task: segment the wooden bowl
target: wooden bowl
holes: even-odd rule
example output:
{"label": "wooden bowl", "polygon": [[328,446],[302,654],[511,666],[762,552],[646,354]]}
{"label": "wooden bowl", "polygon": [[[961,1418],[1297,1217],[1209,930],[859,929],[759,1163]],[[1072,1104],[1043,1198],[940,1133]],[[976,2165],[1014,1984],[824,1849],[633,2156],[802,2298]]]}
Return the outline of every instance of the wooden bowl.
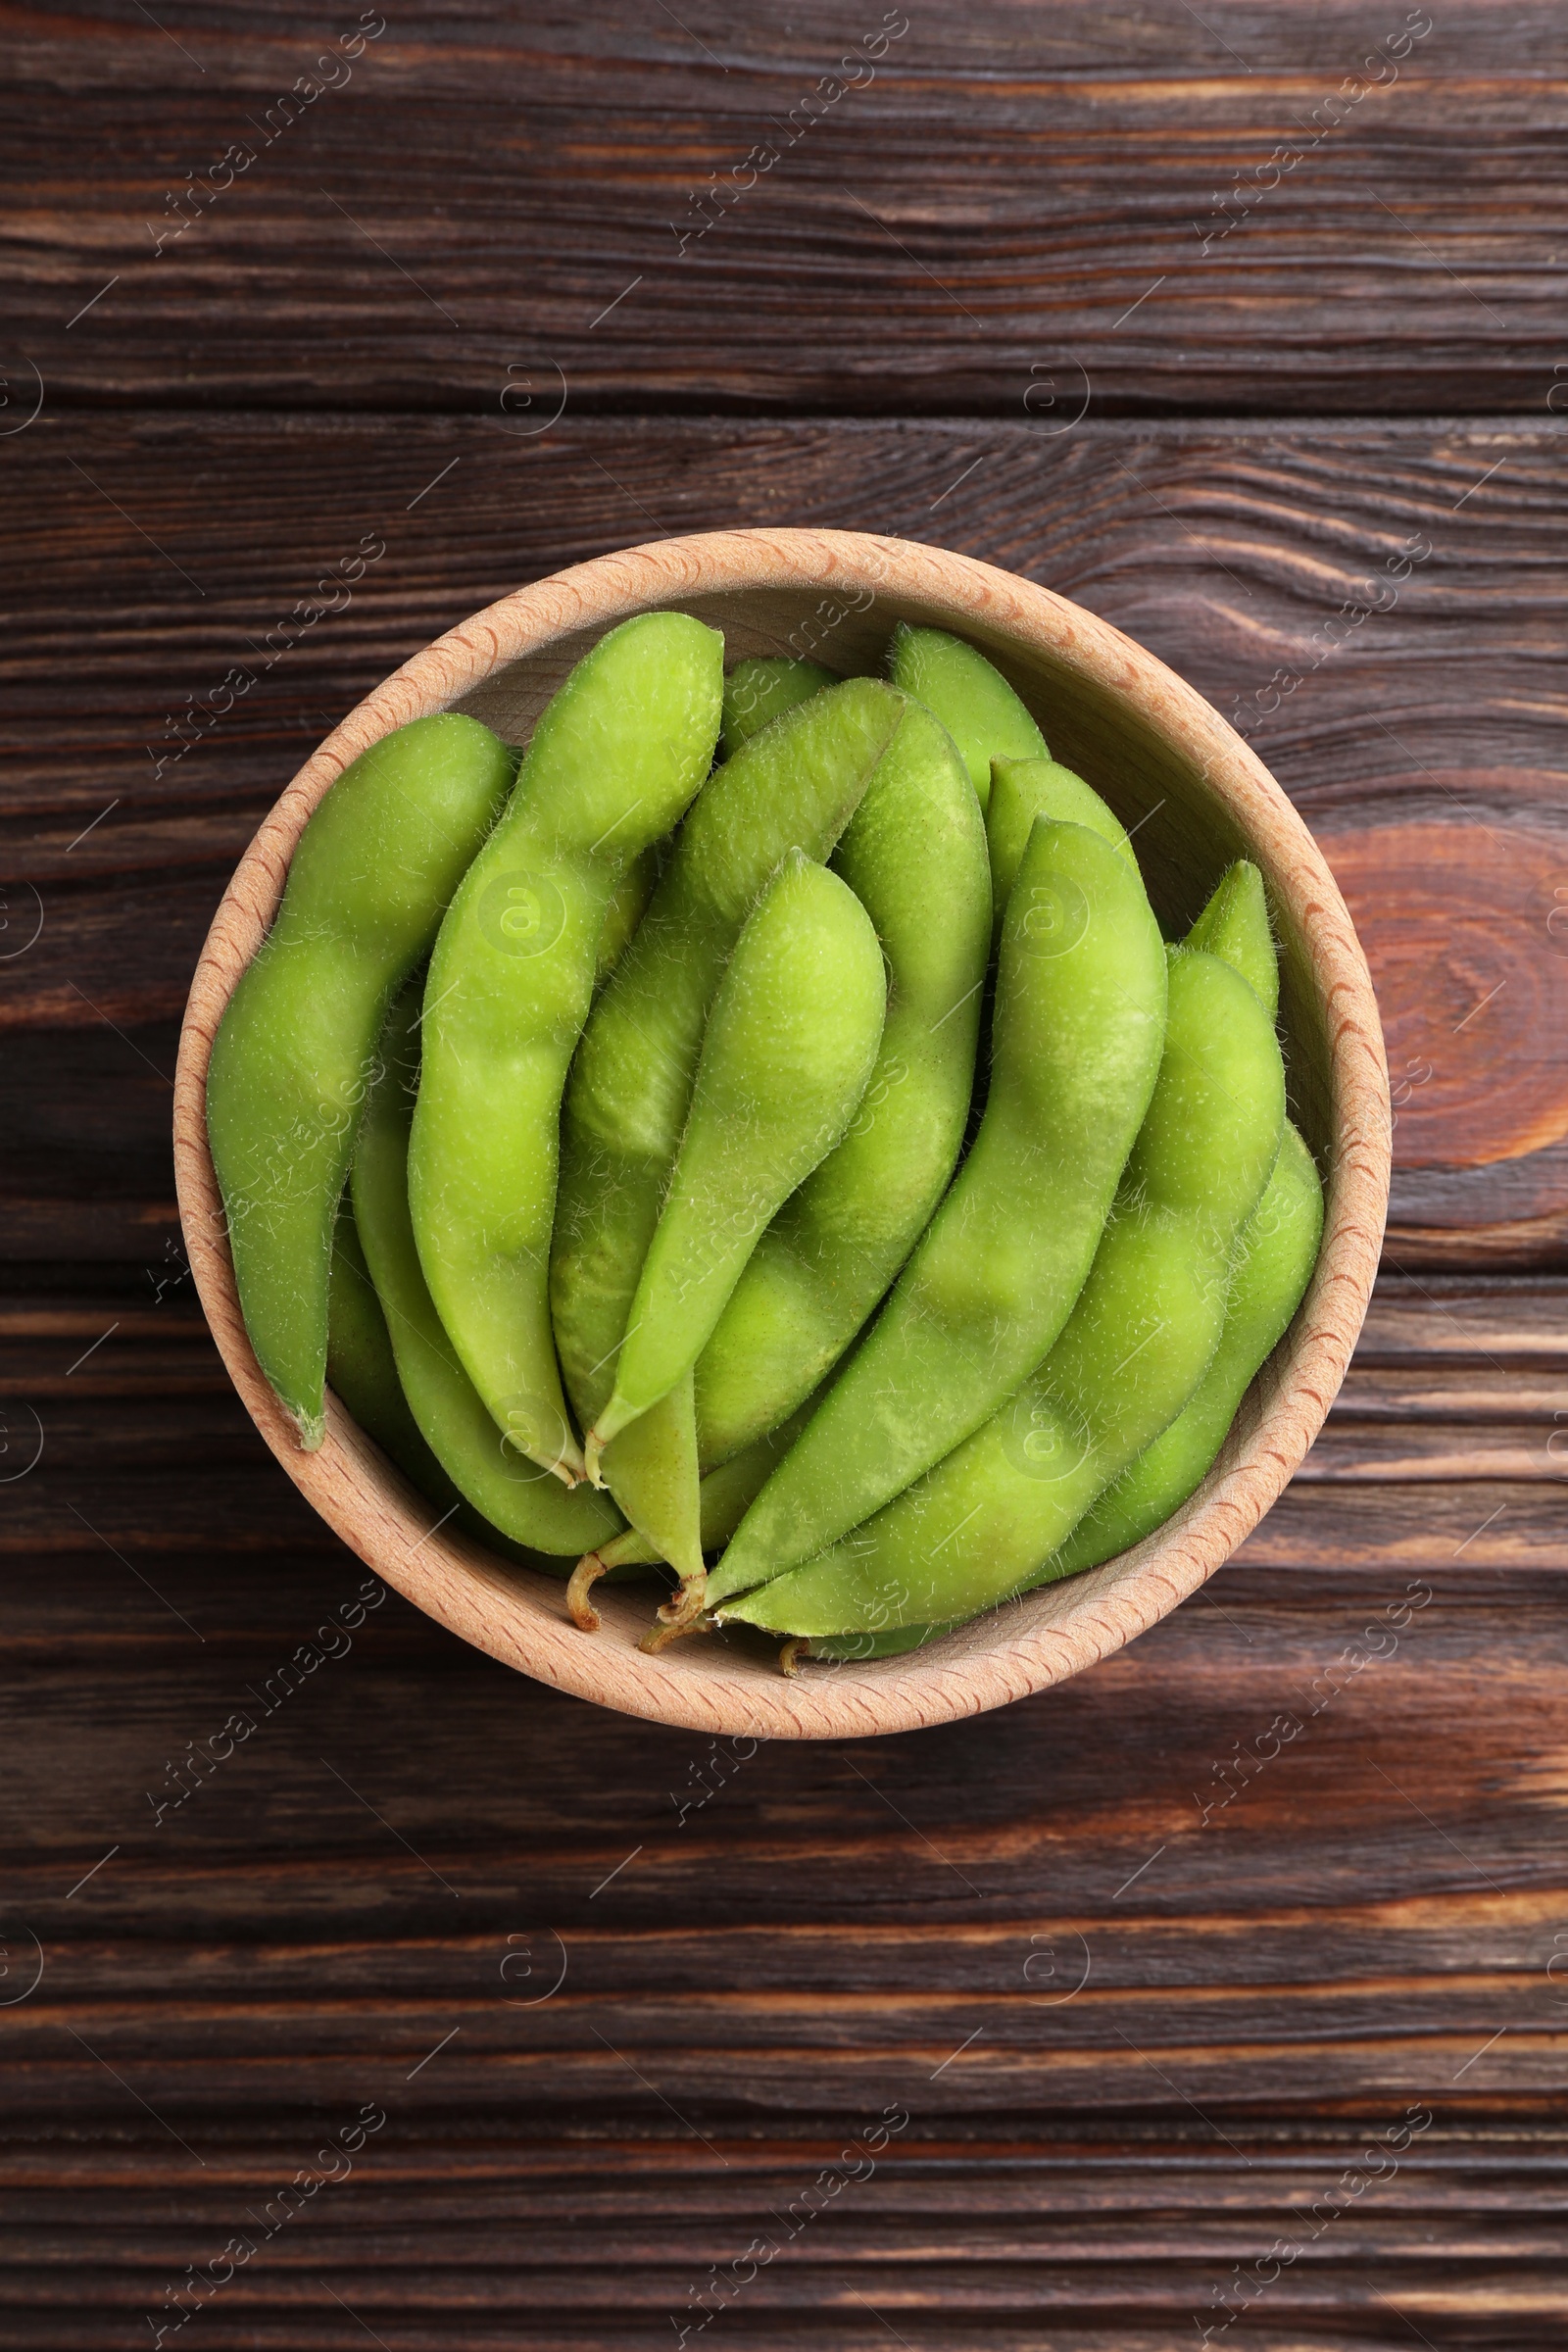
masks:
{"label": "wooden bowl", "polygon": [[[1114,1650],[1165,1615],[1225,1561],[1275,1500],[1308,1450],[1345,1374],[1377,1268],[1389,1183],[1391,1118],[1381,1031],[1368,970],[1342,898],[1308,831],[1258,760],[1208,705],[1158,661],[1080,607],[984,564],[923,545],[823,529],[714,532],[607,555],[505,598],[416,655],[349,714],[294,778],[248,849],[220,904],[194,976],[180,1045],[173,1124],[178,1196],[192,1269],[219,1348],[257,1426],[315,1509],[385,1581],[441,1623],[510,1666],[608,1706],[707,1732],[769,1738],[887,1735],[987,1709],[1054,1684]],[[1248,854],[1265,873],[1282,948],[1282,1011],[1293,1111],[1327,1177],[1327,1217],[1319,1267],[1294,1326],[1251,1389],[1218,1464],[1177,1517],[1132,1551],[1093,1572],[1036,1592],[908,1656],[779,1674],[774,1644],[736,1628],[647,1658],[634,1645],[653,1609],[650,1588],[598,1588],[605,1629],[586,1637],[566,1619],[562,1582],[509,1566],[446,1527],[430,1533],[431,1510],[331,1396],[321,1450],[305,1454],[257,1365],[243,1328],[205,1129],[205,1086],[212,1040],[234,984],[267,931],[305,821],[349,760],[390,730],[425,713],[458,707],[518,743],[566,670],[609,626],[646,609],[673,606],[722,627],[729,658],[794,651],[847,673],[876,667],[897,619],[938,624],[979,644],[1036,712],[1054,754],[1089,778],[1137,835],[1152,902],[1168,932],[1190,923],[1228,860]]]}

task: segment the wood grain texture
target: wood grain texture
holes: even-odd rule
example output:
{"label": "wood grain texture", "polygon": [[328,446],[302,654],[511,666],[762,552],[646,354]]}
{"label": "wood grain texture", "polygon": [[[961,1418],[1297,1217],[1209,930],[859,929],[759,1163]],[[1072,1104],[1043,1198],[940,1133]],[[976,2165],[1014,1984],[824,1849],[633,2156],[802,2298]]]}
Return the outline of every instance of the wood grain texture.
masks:
{"label": "wood grain texture", "polygon": [[[676,2344],[760,2231],[781,2249],[699,2335],[750,2344],[1176,2352],[1241,2308],[1278,2240],[1299,2250],[1215,2341],[1270,2352],[1547,2352],[1568,2296],[1562,2231],[1561,1501],[1552,1453],[1568,1358],[1568,1141],[1524,1150],[1556,1121],[1554,919],[1563,806],[1560,129],[1568,55],[1560,10],[1504,0],[1442,11],[1386,86],[1265,189],[1270,158],[1410,12],[1338,0],[1159,0],[1136,10],[1006,0],[910,16],[910,32],[681,259],[675,229],[884,12],[417,5],[279,136],[268,110],[352,25],[292,0],[246,17],[205,0],[5,10],[0,449],[8,528],[0,672],[10,757],[0,790],[0,2346],[120,2352],[368,2098],[389,2123],[172,2342],[267,2352]],[[1362,1346],[1309,1467],[1194,1601],[1095,1673],[975,1724],[859,1744],[722,1741],[609,1716],[523,1682],[390,1596],[281,1703],[279,1669],[352,1599],[365,1574],[280,1474],[234,1396],[182,1274],[167,1143],[176,1018],[226,876],[288,774],[364,694],[437,631],[526,581],[634,540],[733,525],[826,524],[944,543],[1064,593],[1143,642],[1240,723],[1314,830],[1358,913],[1396,1054],[1395,1217]],[[803,2230],[806,2188],[894,2098],[911,2123]],[[237,141],[257,160],[156,258],[152,230]],[[1418,2099],[1436,2120],[1365,2193],[1366,2153]],[[246,1706],[258,1731],[212,1773],[193,1759]]]}
{"label": "wood grain texture", "polygon": [[8,359],[30,396],[34,364],[55,400],[483,409],[567,381],[577,401],[642,411],[673,405],[1024,415],[1083,393],[1102,415],[1151,409],[1545,414],[1556,357],[1564,28],[1550,9],[1474,5],[1433,16],[1392,5],[1117,9],[1000,0],[946,16],[812,5],[760,18],[709,6],[669,14],[619,3],[587,13],[416,7],[347,62],[320,17],[290,7],[258,23],[187,6],[169,30],[129,10],[8,11],[18,73],[6,129],[15,220]]}

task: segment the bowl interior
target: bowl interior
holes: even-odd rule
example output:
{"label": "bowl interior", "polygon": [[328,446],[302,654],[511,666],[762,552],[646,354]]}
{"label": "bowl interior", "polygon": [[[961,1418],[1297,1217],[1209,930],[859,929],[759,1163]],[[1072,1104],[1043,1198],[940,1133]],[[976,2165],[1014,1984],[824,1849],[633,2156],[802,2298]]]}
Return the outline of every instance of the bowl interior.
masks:
{"label": "bowl interior", "polygon": [[[174,1149],[187,1240],[204,1305],[236,1385],[279,1460],[324,1517],[387,1581],[451,1629],[523,1672],[615,1707],[678,1725],[755,1737],[858,1736],[915,1727],[1003,1703],[1064,1678],[1153,1624],[1217,1567],[1268,1507],[1306,1450],[1342,1379],[1375,1275],[1389,1174],[1387,1082],[1370,980],[1342,901],[1306,830],[1246,745],[1173,672],[1081,609],[990,567],[938,550],[834,532],[729,532],[608,556],[505,600],[416,657],[344,722],[285,793],[235,875],[199,964],[181,1043]],[[444,1525],[331,1397],[327,1440],[319,1454],[301,1455],[245,1340],[205,1136],[205,1069],[217,1019],[274,908],[298,831],[346,760],[393,727],[433,709],[462,708],[519,743],[569,667],[609,626],[640,610],[687,611],[723,630],[728,662],[756,654],[805,654],[843,675],[877,670],[898,619],[952,628],[982,647],[1033,710],[1054,755],[1085,775],[1128,826],[1166,936],[1180,936],[1233,858],[1250,855],[1264,872],[1281,948],[1283,1024],[1292,1110],[1326,1175],[1328,1213],[1318,1271],[1292,1330],[1256,1380],[1209,1478],[1168,1525],[1119,1560],[1013,1602],[906,1657],[778,1674],[776,1644],[738,1627],[645,1659],[634,1646],[652,1609],[651,1588],[598,1587],[604,1630],[584,1637],[566,1620],[562,1581],[507,1564]]]}

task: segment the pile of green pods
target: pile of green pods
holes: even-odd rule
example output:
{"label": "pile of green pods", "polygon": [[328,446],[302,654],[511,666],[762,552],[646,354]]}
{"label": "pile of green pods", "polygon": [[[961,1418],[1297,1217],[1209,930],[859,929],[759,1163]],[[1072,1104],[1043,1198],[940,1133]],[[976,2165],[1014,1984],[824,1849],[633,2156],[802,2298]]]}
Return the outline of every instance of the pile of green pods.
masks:
{"label": "pile of green pods", "polygon": [[1154,1533],[1197,1489],[1306,1290],[1322,1238],[1323,1195],[1310,1152],[1287,1117],[1275,944],[1258,869],[1234,863],[1179,942],[1161,936],[1130,838],[1096,789],[1051,757],[1034,717],[985,656],[950,633],[900,625],[881,679],[767,657],[725,669],[722,637],[690,615],[663,611],[613,628],[570,670],[520,754],[461,712],[416,720],[361,755],[329,790],[299,840],[276,920],[226,1007],[208,1074],[208,1131],[253,1350],[307,1449],[323,1441],[327,1387],[434,1507],[503,1556],[566,1575],[569,1613],[591,1633],[599,1578],[663,1580],[643,1647],[730,1623],[781,1636],[784,1664],[906,1651],[1039,1584],[1098,1565]]}

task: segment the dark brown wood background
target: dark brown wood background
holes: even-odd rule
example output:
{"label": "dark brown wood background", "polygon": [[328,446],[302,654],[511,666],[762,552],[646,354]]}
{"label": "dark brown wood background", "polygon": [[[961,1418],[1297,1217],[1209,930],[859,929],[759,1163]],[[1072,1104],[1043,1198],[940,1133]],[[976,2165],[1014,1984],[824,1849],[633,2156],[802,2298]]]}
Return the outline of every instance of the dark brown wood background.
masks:
{"label": "dark brown wood background", "polygon": [[[1563,711],[1567,18],[1547,1],[908,5],[907,30],[696,240],[693,193],[787,128],[882,8],[396,1],[344,78],[269,137],[280,94],[357,36],[353,7],[80,0],[1,8],[7,295],[0,336],[4,631],[5,1575],[0,1592],[0,2345],[89,2351],[153,2342],[241,2231],[259,2248],[168,2342],[311,2352],[612,2345],[1127,2347],[1548,2346],[1565,2295],[1568,1668],[1568,836]],[[715,1745],[591,1711],[471,1653],[393,1597],[181,1805],[177,1769],[358,1587],[364,1572],[300,1503],[232,1397],[181,1271],[169,1153],[170,1076],[187,976],[227,873],[266,807],[335,716],[414,649],[493,596],[585,555],[671,531],[812,520],[937,540],[1021,571],[1111,617],[1236,715],[1327,846],[1376,967],[1399,1109],[1391,1238],[1365,1341],[1324,1437],[1283,1503],[1214,1585],[1128,1651],[1062,1690],[976,1722],[862,1746]],[[385,553],[182,759],[172,714],[198,711],[333,565],[369,541]],[[254,2217],[371,2102],[385,2126],[265,2245]],[[839,2158],[887,2112],[909,2119],[875,2158]]]}

